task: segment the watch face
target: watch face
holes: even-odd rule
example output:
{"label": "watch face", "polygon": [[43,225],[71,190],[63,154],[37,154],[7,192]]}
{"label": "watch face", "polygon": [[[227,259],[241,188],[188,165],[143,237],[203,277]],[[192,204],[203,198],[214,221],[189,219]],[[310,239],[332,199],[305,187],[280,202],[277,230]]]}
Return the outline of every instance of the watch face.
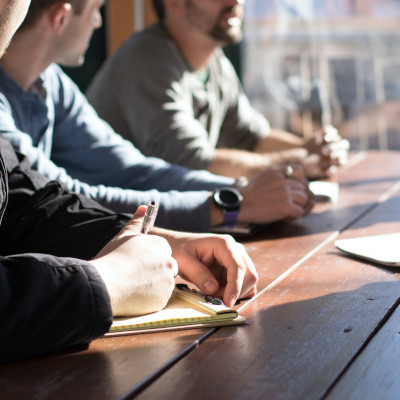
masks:
{"label": "watch face", "polygon": [[239,191],[233,188],[223,188],[216,191],[214,195],[214,199],[218,206],[228,211],[234,210],[238,210],[242,201],[243,197]]}

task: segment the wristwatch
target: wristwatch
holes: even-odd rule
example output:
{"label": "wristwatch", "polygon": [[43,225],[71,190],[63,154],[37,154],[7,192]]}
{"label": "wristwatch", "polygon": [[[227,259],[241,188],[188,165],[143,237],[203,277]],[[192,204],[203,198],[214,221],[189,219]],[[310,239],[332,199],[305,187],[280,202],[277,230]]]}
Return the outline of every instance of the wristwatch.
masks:
{"label": "wristwatch", "polygon": [[224,214],[224,225],[235,225],[240,209],[241,204],[243,200],[243,197],[239,190],[232,187],[224,187],[215,191],[213,196],[216,206],[222,210]]}

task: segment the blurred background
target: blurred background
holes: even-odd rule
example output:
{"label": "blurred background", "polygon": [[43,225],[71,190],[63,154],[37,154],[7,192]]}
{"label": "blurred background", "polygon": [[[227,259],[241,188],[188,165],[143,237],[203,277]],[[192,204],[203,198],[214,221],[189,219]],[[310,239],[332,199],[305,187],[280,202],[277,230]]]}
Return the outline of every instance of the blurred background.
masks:
{"label": "blurred background", "polygon": [[247,0],[242,51],[242,79],[247,93],[254,105],[266,115],[274,126],[309,135],[321,125],[332,124],[338,127],[343,136],[349,138],[353,149],[400,149],[400,0],[395,0]]}
{"label": "blurred background", "polygon": [[[243,83],[244,88],[254,106],[268,117],[274,127],[290,130],[300,135],[309,136],[320,127],[330,123],[338,128],[342,135],[349,139],[353,150],[382,149],[400,149],[400,0],[245,0],[244,40],[238,45],[225,48],[226,53],[233,63]],[[84,91],[108,54],[115,50],[128,35],[155,20],[150,0],[108,0],[103,10],[104,26],[95,33],[83,67],[65,70]]]}

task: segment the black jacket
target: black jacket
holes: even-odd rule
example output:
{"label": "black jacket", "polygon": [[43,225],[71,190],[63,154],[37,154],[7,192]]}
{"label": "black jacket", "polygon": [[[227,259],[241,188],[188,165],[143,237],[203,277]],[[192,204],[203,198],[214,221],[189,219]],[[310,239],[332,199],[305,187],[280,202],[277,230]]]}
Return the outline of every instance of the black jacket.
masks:
{"label": "black jacket", "polygon": [[67,348],[80,344],[85,344],[107,332],[112,320],[109,297],[103,282],[95,269],[85,261],[93,257],[127,222],[128,216],[115,214],[87,198],[71,193],[59,182],[50,181],[31,169],[26,158],[15,152],[7,140],[0,136],[0,285],[0,361],[15,359]]}

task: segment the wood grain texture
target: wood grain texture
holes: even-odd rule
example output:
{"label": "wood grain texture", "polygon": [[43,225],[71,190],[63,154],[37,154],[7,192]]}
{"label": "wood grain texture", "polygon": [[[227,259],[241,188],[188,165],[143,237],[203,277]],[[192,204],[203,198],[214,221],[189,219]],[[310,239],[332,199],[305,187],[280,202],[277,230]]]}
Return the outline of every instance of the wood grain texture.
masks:
{"label": "wood grain texture", "polygon": [[[332,241],[350,224],[354,222],[370,210],[374,209],[384,196],[400,183],[400,172],[399,163],[400,153],[396,152],[384,153],[374,152],[368,154],[368,158],[363,154],[355,156],[353,163],[336,174],[332,179],[340,183],[340,195],[337,203],[317,203],[310,215],[292,223],[281,222],[271,225],[255,238],[245,242],[246,248],[253,260],[260,275],[259,290],[261,290],[269,285],[304,258],[309,256],[328,240]],[[387,218],[392,218],[390,213]]]}
{"label": "wood grain texture", "polygon": [[[273,224],[258,236],[244,243],[254,261],[260,276],[258,297],[237,306],[250,324],[244,327],[228,327],[216,330],[194,330],[100,339],[93,342],[89,348],[17,362],[0,365],[0,397],[11,400],[24,398],[57,399],[85,398],[94,399],[124,399],[136,397],[142,399],[208,399],[321,399],[327,394],[336,399],[346,392],[339,379],[356,388],[363,371],[356,362],[364,355],[373,360],[372,336],[395,347],[397,337],[386,321],[399,300],[399,276],[396,271],[382,268],[341,255],[333,244],[335,239],[367,234],[386,233],[400,230],[400,153],[391,152],[383,153],[376,152],[354,157],[354,163],[339,171],[333,178],[342,184],[338,203],[318,203],[311,215],[295,222]],[[384,360],[380,364],[380,381],[385,384]],[[395,360],[388,360],[388,365],[397,365]],[[398,352],[385,352],[386,358]],[[399,387],[391,381],[392,388]]]}
{"label": "wood grain texture", "polygon": [[[166,398],[184,399],[188,398],[249,399],[321,399],[385,318],[399,298],[399,275],[352,260],[328,255],[324,256],[318,254],[306,262],[289,277],[248,306],[243,314],[251,325],[246,327],[220,330],[195,351],[186,357],[137,398],[143,399]],[[174,393],[179,386],[179,394]]]}
{"label": "wood grain texture", "polygon": [[[386,319],[398,302],[400,294],[399,274],[391,270],[381,268],[340,255],[332,243],[346,226],[345,234],[350,237],[362,234],[371,234],[398,231],[400,227],[399,167],[397,154],[393,169],[386,163],[377,162],[379,158],[365,160],[356,167],[343,172],[341,198],[338,204],[318,214],[323,228],[328,222],[325,218],[329,217],[332,231],[322,229],[318,233],[318,225],[304,220],[306,235],[298,237],[288,237],[268,242],[248,242],[253,258],[262,275],[259,290],[266,287],[272,277],[291,265],[299,264],[288,276],[242,307],[242,313],[251,324],[244,328],[221,329],[200,346],[197,350],[183,359],[137,398],[142,399],[160,398],[193,399],[207,398],[230,399],[320,399],[324,397]],[[315,247],[327,238],[326,243],[320,248]],[[261,257],[266,261],[264,266],[260,261]],[[352,382],[353,388],[358,386],[357,382]],[[352,220],[356,224],[348,226]]]}
{"label": "wood grain texture", "polygon": [[193,330],[98,339],[92,343],[88,349],[78,348],[73,351],[50,355],[17,362],[0,364],[0,399],[67,399],[77,398],[96,399],[116,399],[131,391],[137,384],[142,384],[172,363],[181,356],[195,347],[207,330]]}
{"label": "wood grain texture", "polygon": [[[366,348],[349,369],[327,397],[327,400],[343,400],[341,399],[355,400],[398,399],[400,392],[400,382],[399,378],[400,364],[400,309],[398,305],[393,314],[390,318],[373,338]],[[356,382],[357,389],[353,390]]]}
{"label": "wood grain texture", "polygon": [[113,0],[106,3],[106,13],[107,35],[107,46],[108,54],[110,54],[118,48],[121,44],[134,30],[134,0]]}

